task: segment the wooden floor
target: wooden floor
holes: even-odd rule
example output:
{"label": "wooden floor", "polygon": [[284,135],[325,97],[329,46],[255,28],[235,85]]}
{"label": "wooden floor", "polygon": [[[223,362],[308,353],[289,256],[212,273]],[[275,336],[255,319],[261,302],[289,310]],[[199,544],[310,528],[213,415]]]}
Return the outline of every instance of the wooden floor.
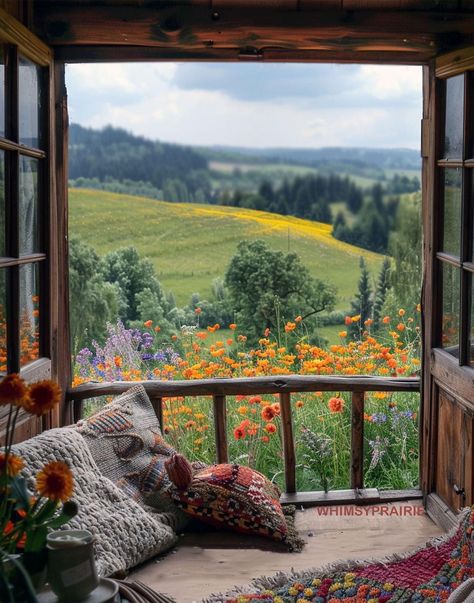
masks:
{"label": "wooden floor", "polygon": [[[180,603],[198,602],[211,593],[224,592],[236,585],[246,585],[255,577],[272,574],[279,570],[286,571],[317,567],[339,559],[379,557],[396,552],[404,552],[421,545],[431,537],[441,535],[442,531],[425,515],[416,514],[421,508],[421,500],[401,503],[388,503],[383,506],[310,508],[297,512],[296,524],[300,533],[308,541],[302,553],[289,553],[271,541],[225,532],[189,533],[182,536],[176,549],[164,556],[152,561],[133,572],[129,579],[139,579],[158,591],[172,596]],[[357,510],[363,515],[348,517],[341,516],[345,509]]]}

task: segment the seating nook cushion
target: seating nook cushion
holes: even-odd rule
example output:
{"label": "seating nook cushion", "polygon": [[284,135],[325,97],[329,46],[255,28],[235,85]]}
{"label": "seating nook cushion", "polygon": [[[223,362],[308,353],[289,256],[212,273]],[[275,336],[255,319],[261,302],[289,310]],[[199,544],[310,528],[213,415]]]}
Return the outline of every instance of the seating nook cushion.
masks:
{"label": "seating nook cushion", "polygon": [[140,563],[173,546],[177,539],[172,529],[159,521],[158,516],[150,515],[110,481],[102,475],[81,435],[72,426],[49,430],[14,447],[14,452],[25,459],[25,476],[32,480],[45,463],[58,460],[67,462],[71,468],[74,479],[74,487],[73,500],[77,502],[79,509],[78,514],[64,527],[70,529],[89,529],[96,537],[95,550],[99,575],[106,576],[118,571],[123,571]]}
{"label": "seating nook cushion", "polygon": [[163,438],[158,420],[150,401],[143,386],[137,385],[107,404],[94,415],[77,423],[77,430],[84,437],[101,472],[138,503],[144,504],[148,495],[166,488],[170,484],[163,462],[176,452]]}
{"label": "seating nook cushion", "polygon": [[211,466],[196,472],[189,487],[183,491],[173,486],[168,492],[185,512],[208,524],[240,532],[255,534],[286,542],[288,534],[288,526],[279,501],[280,492],[277,486],[260,473],[248,467],[235,464],[220,464]]}

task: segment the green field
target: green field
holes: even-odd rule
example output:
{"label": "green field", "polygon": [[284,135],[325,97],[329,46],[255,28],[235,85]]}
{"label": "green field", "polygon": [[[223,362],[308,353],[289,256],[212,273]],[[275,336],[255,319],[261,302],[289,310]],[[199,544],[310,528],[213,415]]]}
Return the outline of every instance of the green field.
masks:
{"label": "green field", "polygon": [[382,256],[336,240],[331,235],[332,226],[292,217],[234,207],[164,202],[95,190],[69,189],[70,214],[69,219],[70,236],[76,235],[93,247],[100,256],[117,248],[134,245],[141,255],[151,258],[164,289],[173,291],[178,305],[185,305],[193,292],[198,292],[204,297],[209,295],[213,279],[223,276],[240,240],[264,239],[273,249],[296,252],[313,275],[335,285],[339,291],[337,309],[346,310],[356,290],[359,274],[359,256],[364,256],[375,280],[382,261]]}

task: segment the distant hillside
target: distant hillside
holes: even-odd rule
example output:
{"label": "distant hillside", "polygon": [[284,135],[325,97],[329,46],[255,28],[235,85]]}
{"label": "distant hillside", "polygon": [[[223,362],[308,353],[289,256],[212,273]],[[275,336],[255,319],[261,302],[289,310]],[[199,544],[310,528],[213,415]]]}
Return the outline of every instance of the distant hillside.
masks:
{"label": "distant hillside", "polygon": [[215,161],[239,163],[248,163],[250,157],[257,164],[276,163],[305,166],[316,168],[322,171],[330,171],[346,173],[374,178],[383,178],[385,171],[421,170],[420,151],[412,149],[387,149],[328,147],[314,149],[280,148],[254,148],[223,146],[200,147],[200,152],[210,161]]}
{"label": "distant hillside", "polygon": [[226,207],[211,205],[170,203],[94,190],[71,189],[69,198],[70,206],[70,232],[94,247],[100,255],[121,247],[135,245],[141,255],[152,259],[161,284],[175,294],[178,305],[188,303],[191,293],[198,292],[204,296],[209,295],[213,279],[223,275],[239,241],[263,239],[274,249],[296,252],[313,275],[333,284],[338,288],[338,309],[346,310],[356,290],[359,276],[359,256],[365,257],[375,280],[383,257],[332,238],[330,225],[238,207]]}
{"label": "distant hillside", "polygon": [[151,196],[174,198],[177,193],[183,201],[204,200],[210,192],[207,176],[208,164],[204,156],[185,146],[163,143],[132,135],[124,130],[108,126],[101,130],[94,130],[71,123],[69,134],[69,179],[86,178],[104,182],[112,180],[122,182],[126,180],[148,184],[149,189],[154,188],[156,194]]}

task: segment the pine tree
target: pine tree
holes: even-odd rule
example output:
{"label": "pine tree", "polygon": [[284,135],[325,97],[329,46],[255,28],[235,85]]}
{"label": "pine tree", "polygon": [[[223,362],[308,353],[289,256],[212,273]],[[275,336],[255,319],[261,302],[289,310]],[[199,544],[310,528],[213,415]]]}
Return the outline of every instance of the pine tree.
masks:
{"label": "pine tree", "polygon": [[364,327],[365,321],[372,317],[373,302],[372,295],[372,288],[370,284],[370,276],[364,258],[360,257],[360,276],[358,284],[358,290],[354,298],[351,303],[351,316],[360,316],[360,320],[352,324],[349,328],[349,332],[352,337],[359,338]]}
{"label": "pine tree", "polygon": [[374,330],[379,328],[381,319],[383,306],[386,300],[387,292],[391,285],[390,282],[390,259],[385,258],[380,271],[376,289],[373,310]]}

